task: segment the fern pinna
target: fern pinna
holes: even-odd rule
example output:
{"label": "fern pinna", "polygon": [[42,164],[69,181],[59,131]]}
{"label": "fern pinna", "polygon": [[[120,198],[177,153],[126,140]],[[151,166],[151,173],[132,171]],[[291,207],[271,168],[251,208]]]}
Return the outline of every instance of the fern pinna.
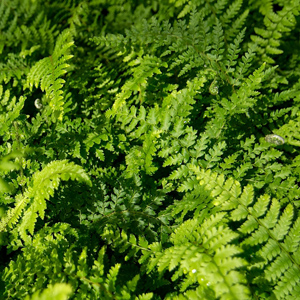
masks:
{"label": "fern pinna", "polygon": [[4,0],[0,2],[0,158],[0,299],[153,299],[246,299],[300,299],[299,232],[299,175],[299,123],[300,68],[299,47],[299,1],[251,0],[163,0],[159,1],[113,0],[78,1]]}

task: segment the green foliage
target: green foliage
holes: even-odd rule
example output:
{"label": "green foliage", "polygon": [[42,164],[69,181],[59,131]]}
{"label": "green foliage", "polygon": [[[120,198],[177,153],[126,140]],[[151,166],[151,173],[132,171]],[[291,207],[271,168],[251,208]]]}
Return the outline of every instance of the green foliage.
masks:
{"label": "green foliage", "polygon": [[[16,202],[15,207],[9,210],[4,218],[2,218],[0,225],[0,233],[8,230],[13,227],[17,228],[21,238],[27,243],[30,241],[26,231],[33,235],[35,225],[38,214],[43,220],[45,215],[46,205],[46,200],[49,200],[50,196],[53,196],[55,191],[58,187],[60,180],[67,180],[71,179],[73,180],[84,181],[91,184],[88,177],[82,168],[66,161],[54,161],[49,164],[41,171],[34,174],[32,182],[25,192],[14,197]],[[16,226],[16,224],[19,220],[24,210],[24,214],[20,224]]]}
{"label": "green foliage", "polygon": [[[272,284],[276,299],[297,298],[299,294],[298,288],[298,284],[300,277],[300,268],[298,255],[300,243],[299,224],[300,220],[292,204],[282,204],[276,199],[271,200],[270,196],[265,194],[260,196],[256,201],[254,198],[254,191],[253,186],[248,185],[242,190],[239,182],[235,181],[231,178],[225,180],[224,176],[213,173],[210,170],[206,171],[190,166],[196,173],[201,185],[205,185],[210,190],[214,200],[213,204],[219,207],[220,211],[230,212],[230,220],[240,223],[238,230],[241,234],[240,239],[240,245],[244,248],[246,253],[252,252],[253,247],[259,246],[255,255],[251,254],[249,260],[251,266],[249,270],[249,276],[253,278],[252,283],[257,284],[266,280]],[[255,268],[263,270],[263,273],[259,273]]]}
{"label": "green foliage", "polygon": [[63,283],[58,283],[51,286],[50,286],[47,288],[41,293],[39,291],[34,293],[31,297],[26,296],[26,298],[24,299],[31,300],[39,300],[37,299],[46,300],[56,299],[59,300],[64,300],[68,299],[68,295],[72,292],[71,286]]}
{"label": "green foliage", "polygon": [[178,289],[182,292],[186,291],[189,287],[197,285],[194,295],[202,293],[202,297],[208,297],[220,299],[248,299],[249,295],[249,291],[244,284],[246,282],[244,274],[238,270],[246,265],[245,261],[238,256],[242,251],[235,245],[229,243],[238,237],[238,234],[231,231],[226,224],[221,224],[225,214],[219,212],[206,220],[199,226],[197,219],[190,219],[181,224],[171,236],[170,241],[173,245],[162,251],[157,251],[157,247],[153,253],[148,268],[148,272],[157,267],[160,274],[164,274],[166,270],[171,271],[175,271],[171,279],[175,281],[182,277],[184,278],[178,286]]}
{"label": "green foliage", "polygon": [[298,299],[300,295],[300,204],[299,105],[300,101],[299,0],[286,1],[168,0],[156,1],[122,0],[64,1],[18,0],[3,0],[0,4],[0,225],[0,299],[134,299],[138,300],[181,299]]}
{"label": "green foliage", "polygon": [[281,54],[283,51],[277,47],[281,46],[280,45],[280,41],[283,36],[283,34],[287,35],[295,28],[296,24],[296,18],[299,14],[299,6],[300,2],[298,0],[294,1],[291,1],[288,3],[277,13],[273,11],[271,5],[268,11],[264,12],[264,23],[265,29],[255,27],[255,33],[258,35],[254,35],[250,38],[258,45],[258,51],[262,58],[267,62],[273,64],[275,62],[271,55]]}
{"label": "green foliage", "polygon": [[24,87],[29,87],[32,89],[33,85],[37,88],[40,84],[41,91],[45,91],[45,95],[48,99],[50,108],[54,111],[54,115],[58,120],[62,120],[63,111],[63,107],[64,103],[62,93],[63,95],[62,87],[66,80],[59,78],[67,72],[66,69],[70,66],[65,62],[71,58],[72,58],[72,55],[67,55],[66,53],[68,49],[73,45],[73,41],[70,40],[70,34],[68,31],[64,31],[58,38],[52,55],[43,59],[38,61],[30,70],[27,76],[27,81]]}
{"label": "green foliage", "polygon": [[[124,299],[134,296],[139,275],[134,276],[131,280],[126,279],[124,282],[117,281],[118,274],[121,270],[121,264],[112,265],[108,270],[105,261],[105,247],[100,248],[98,253],[89,253],[87,245],[83,246],[84,241],[80,237],[79,233],[66,224],[58,223],[50,228],[46,227],[37,234],[31,243],[17,260],[4,270],[4,278],[8,279],[13,275],[20,284],[7,285],[6,292],[8,297],[21,298],[28,294],[34,293],[31,299],[35,299],[38,290],[46,289],[48,282],[52,284],[56,283],[51,290],[49,287],[41,294],[45,297],[58,293],[62,297],[66,294],[72,294],[71,284],[77,291],[73,299],[80,299],[84,293],[87,299],[93,299],[97,298],[104,299]],[[152,294],[144,294],[131,299],[146,299]],[[23,280],[27,282],[26,287],[22,284]],[[31,267],[28,270],[27,266],[29,263]],[[15,273],[16,268],[21,272]],[[68,285],[62,284],[68,281]],[[34,273],[39,275],[35,278]]]}

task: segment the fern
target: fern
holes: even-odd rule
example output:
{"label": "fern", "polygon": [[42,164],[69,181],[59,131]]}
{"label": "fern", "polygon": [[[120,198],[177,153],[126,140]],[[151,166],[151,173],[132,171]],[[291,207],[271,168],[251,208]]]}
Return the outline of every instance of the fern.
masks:
{"label": "fern", "polygon": [[53,110],[52,117],[55,120],[62,120],[63,114],[63,107],[64,103],[62,94],[63,94],[62,88],[65,80],[60,77],[65,74],[69,65],[65,62],[73,56],[67,54],[68,49],[74,44],[71,39],[71,35],[69,31],[66,31],[61,34],[57,40],[54,51],[52,55],[41,60],[32,67],[28,74],[27,79],[26,87],[30,87],[32,89],[33,86],[37,87],[40,86],[41,90],[46,92],[46,96],[48,99],[50,108]]}
{"label": "fern", "polygon": [[[40,3],[29,0],[22,1],[18,0],[8,1],[5,0],[1,2],[0,10],[1,22],[0,27],[3,32],[0,49],[0,54],[9,51],[12,47],[16,47],[19,51],[20,55],[25,57],[28,52],[32,52],[39,48],[44,53],[46,53],[53,48],[55,32],[54,31],[55,27],[46,19],[44,7]],[[33,21],[33,16],[35,17]]]}
{"label": "fern", "polygon": [[140,1],[111,0],[78,1],[4,0],[0,2],[0,85],[0,178],[0,299],[67,299],[298,299],[300,282],[299,267],[299,222],[300,193],[299,118],[300,64],[298,32],[299,1],[183,0]]}
{"label": "fern", "polygon": [[[292,203],[285,206],[275,199],[272,200],[268,195],[262,195],[255,201],[253,188],[250,184],[242,190],[239,182],[235,181],[230,178],[225,181],[224,176],[198,170],[192,167],[198,175],[197,179],[211,191],[211,195],[215,198],[214,204],[222,210],[231,212],[230,219],[234,221],[244,222],[239,227],[239,231],[243,240],[241,244],[245,249],[260,245],[260,249],[250,256],[252,261],[257,258],[263,258],[261,262],[254,263],[251,269],[247,272],[252,273],[257,265],[263,271],[259,276],[255,276],[254,283],[266,282],[274,286],[274,293],[278,299],[286,299],[286,297],[291,297],[296,298],[298,294],[297,286],[300,279],[300,268],[297,256],[299,246],[298,239],[295,234],[299,225],[299,216],[295,213]],[[296,244],[290,245],[291,234],[294,238]],[[293,279],[291,282],[291,275]]]}
{"label": "fern", "polygon": [[296,24],[296,19],[295,17],[299,15],[299,1],[294,1],[283,7],[283,8],[280,12],[276,13],[272,11],[268,12],[264,19],[264,24],[267,29],[255,28],[256,35],[251,36],[253,41],[258,45],[258,50],[263,60],[271,64],[275,63],[275,62],[271,55],[281,54],[283,52],[278,48],[280,45],[280,40],[283,35],[283,33],[287,34],[293,29]]}
{"label": "fern", "polygon": [[243,284],[245,281],[243,274],[236,270],[246,265],[244,261],[236,256],[241,251],[237,246],[227,244],[238,236],[235,233],[231,232],[227,226],[221,223],[225,214],[217,214],[212,216],[200,225],[196,219],[191,219],[181,224],[172,235],[170,241],[175,244],[161,252],[154,252],[149,264],[148,271],[156,267],[161,274],[166,270],[175,271],[172,277],[172,281],[176,281],[179,277],[184,277],[179,289],[183,292],[196,283],[200,287],[195,291],[220,299],[248,299],[249,293]]}
{"label": "fern", "polygon": [[[67,280],[72,284],[76,283],[79,294],[83,293],[88,297],[97,297],[109,299],[124,299],[124,297],[133,297],[133,299],[151,299],[151,293],[145,293],[138,295],[134,292],[139,279],[139,275],[134,276],[130,281],[126,280],[126,284],[122,284],[117,278],[120,271],[120,264],[112,265],[106,272],[105,251],[105,247],[101,248],[92,260],[88,257],[87,248],[79,244],[78,233],[67,225],[60,223],[51,228],[45,228],[33,239],[32,243],[21,256],[18,257],[17,261],[10,264],[9,268],[5,268],[4,277],[9,278],[14,272],[15,267],[19,269],[29,262],[34,262],[26,272],[17,272],[16,285],[11,285],[7,286],[7,296],[20,298],[28,293],[20,284],[26,277],[32,293],[37,289],[46,289],[45,276],[52,282],[57,282],[52,289],[52,294],[60,292],[61,296],[72,293],[70,288],[70,284],[65,287],[65,291],[57,289]],[[35,279],[30,276],[31,272],[39,269],[38,284],[34,285]],[[50,287],[41,294],[50,295]],[[73,237],[77,242],[77,246],[71,243]],[[37,296],[37,292],[33,295],[33,299]],[[74,250],[79,253],[76,256]],[[61,280],[57,281],[58,277]]]}
{"label": "fern", "polygon": [[66,161],[56,161],[58,162],[53,162],[48,165],[41,171],[33,175],[32,186],[28,187],[25,193],[16,197],[16,203],[15,207],[9,210],[4,218],[1,219],[0,232],[6,231],[10,228],[14,227],[21,217],[21,216],[24,211],[24,214],[19,225],[17,225],[20,236],[25,242],[29,242],[30,238],[27,234],[27,230],[32,236],[34,232],[34,228],[38,215],[44,220],[44,214],[47,206],[46,201],[54,194],[54,190],[58,188],[60,180],[70,180],[68,179],[84,181],[90,184],[88,177],[80,167]]}
{"label": "fern", "polygon": [[11,96],[10,90],[5,90],[4,92],[3,86],[0,86],[1,108],[1,122],[4,126],[1,126],[1,135],[5,138],[3,139],[9,140],[11,136],[11,132],[9,132],[8,128],[9,128],[21,117],[20,114],[25,102],[25,97],[21,96],[18,102],[16,98],[17,97],[12,97],[12,100],[10,94]]}

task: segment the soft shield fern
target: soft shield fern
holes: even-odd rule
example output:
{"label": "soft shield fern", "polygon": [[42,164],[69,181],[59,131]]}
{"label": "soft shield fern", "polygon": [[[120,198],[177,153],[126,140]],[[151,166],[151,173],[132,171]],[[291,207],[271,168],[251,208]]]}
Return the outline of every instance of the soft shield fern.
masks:
{"label": "soft shield fern", "polygon": [[[60,180],[69,180],[69,179],[81,181],[92,184],[82,168],[66,161],[53,161],[41,171],[34,174],[32,181],[32,185],[22,194],[16,196],[16,202],[15,207],[10,209],[5,217],[1,219],[0,228],[0,232],[6,231],[12,228],[16,225],[21,238],[26,242],[30,241],[27,231],[33,236],[36,221],[38,216],[43,219],[46,207],[47,207],[46,200],[48,200],[50,196],[53,196],[55,189],[58,188]],[[17,224],[20,218],[24,211],[20,224]]]}
{"label": "soft shield fern", "polygon": [[[249,291],[245,285],[246,281],[244,273],[241,269],[246,266],[246,262],[237,255],[241,253],[241,249],[232,243],[239,235],[231,231],[223,221],[225,213],[217,213],[206,220],[200,225],[196,218],[188,220],[181,224],[171,236],[170,242],[174,245],[160,252],[156,247],[151,257],[148,272],[157,267],[158,271],[162,274],[167,270],[173,272],[172,281],[178,281],[179,278],[184,278],[178,287],[185,299],[189,297],[199,298],[201,294],[203,298],[230,299],[249,299]],[[175,293],[166,298],[171,299],[177,297]],[[185,292],[192,286],[194,291]]]}
{"label": "soft shield fern", "polygon": [[250,256],[251,267],[249,269],[249,276],[253,277],[253,283],[259,284],[261,282],[274,286],[274,293],[277,299],[296,299],[299,295],[300,269],[298,254],[299,250],[300,235],[298,229],[300,219],[292,204],[285,205],[267,195],[262,195],[255,201],[253,187],[249,184],[242,190],[239,182],[235,181],[231,178],[225,180],[224,176],[201,170],[192,167],[198,175],[197,179],[211,191],[211,194],[214,198],[214,205],[218,206],[221,211],[230,212],[230,220],[241,223],[238,229],[241,240],[240,245],[245,249],[245,253],[252,253]]}
{"label": "soft shield fern", "polygon": [[38,62],[32,67],[27,75],[27,81],[25,87],[29,87],[32,89],[33,86],[38,87],[40,86],[41,90],[46,92],[46,96],[48,99],[49,105],[53,112],[53,119],[56,120],[57,119],[62,120],[63,112],[63,105],[64,105],[62,88],[65,80],[61,78],[67,71],[65,70],[70,66],[65,62],[73,56],[67,53],[68,49],[73,45],[73,41],[71,39],[71,35],[70,31],[65,30],[58,38],[54,50],[51,56],[47,57],[43,59]]}
{"label": "soft shield fern", "polygon": [[299,225],[300,190],[299,119],[300,79],[299,0],[234,0],[163,0],[159,1],[113,0],[80,1],[2,0],[0,4],[0,184],[0,299],[133,299],[137,300],[188,299],[219,300],[236,299],[296,300],[300,298]]}

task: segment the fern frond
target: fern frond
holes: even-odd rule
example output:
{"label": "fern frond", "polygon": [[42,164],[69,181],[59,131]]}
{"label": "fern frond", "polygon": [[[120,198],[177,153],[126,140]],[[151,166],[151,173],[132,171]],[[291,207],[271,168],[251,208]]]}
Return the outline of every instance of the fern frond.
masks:
{"label": "fern frond", "polygon": [[283,125],[278,129],[274,130],[274,134],[275,133],[283,137],[286,143],[299,147],[300,145],[300,137],[299,133],[300,125],[300,118],[298,117],[295,118],[291,119],[290,118],[289,122]]}
{"label": "fern frond", "polygon": [[230,24],[229,28],[226,28],[225,32],[226,40],[229,41],[230,41],[237,36],[237,35],[245,25],[247,18],[249,14],[249,10],[245,10],[232,22],[234,23]]}
{"label": "fern frond", "polygon": [[[84,295],[88,298],[111,299],[152,299],[153,293],[139,293],[137,288],[140,278],[136,271],[130,277],[122,278],[121,273],[121,263],[110,263],[106,258],[106,246],[100,247],[91,257],[90,248],[90,243],[82,246],[78,230],[73,229],[69,224],[62,223],[58,223],[51,227],[45,227],[38,232],[33,239],[31,244],[26,246],[16,260],[10,263],[3,273],[2,280],[7,281],[5,296],[20,299],[32,294],[36,300],[37,291],[48,289],[40,294],[40,297],[51,294],[49,284],[60,286],[62,284],[68,283],[65,293],[59,288],[52,288],[52,293],[59,293],[63,298],[63,295],[70,294],[72,290],[77,290],[80,295]],[[22,289],[22,281],[27,280],[27,290]],[[33,278],[30,273],[38,271],[37,278]]]}
{"label": "fern frond", "polygon": [[65,63],[74,56],[67,54],[68,50],[74,43],[71,36],[70,31],[66,30],[58,37],[54,50],[51,56],[43,59],[36,63],[30,70],[27,77],[26,87],[30,87],[31,91],[34,85],[37,89],[40,85],[41,90],[46,92],[46,96],[49,100],[49,105],[53,112],[52,116],[54,120],[62,120],[63,114],[63,105],[64,105],[62,88],[65,81],[62,77],[67,71],[69,64]]}
{"label": "fern frond", "polygon": [[0,83],[4,82],[6,85],[13,77],[16,82],[21,79],[22,76],[28,72],[29,68],[25,60],[23,59],[18,55],[12,54],[14,53],[10,53],[7,55],[7,59],[6,63],[0,63],[0,73],[1,71],[0,78]]}
{"label": "fern frond", "polygon": [[221,24],[222,23],[217,20],[216,25],[215,25],[213,30],[212,35],[213,42],[211,46],[213,50],[212,49],[211,54],[208,54],[208,57],[214,61],[217,61],[215,62],[222,60],[223,56],[224,48],[224,38],[223,29]]}
{"label": "fern frond", "polygon": [[258,98],[259,92],[257,91],[260,87],[263,80],[264,80],[266,71],[264,71],[265,67],[264,63],[260,68],[254,71],[243,83],[238,90],[231,95],[229,100],[223,98],[221,102],[216,105],[215,109],[215,117],[209,121],[206,125],[208,135],[215,138],[219,138],[221,134],[226,128],[226,124],[230,118],[231,119],[234,114],[247,114],[250,109],[254,106]]}
{"label": "fern frond", "polygon": [[38,215],[43,219],[44,217],[44,213],[47,207],[46,200],[53,196],[55,191],[58,187],[60,180],[68,180],[70,179],[85,182],[90,185],[91,183],[88,177],[82,168],[74,163],[70,163],[66,161],[54,161],[46,166],[42,171],[35,173],[32,179],[32,185],[27,189],[23,195],[18,195],[15,207],[9,210],[6,216],[0,220],[0,232],[7,231],[7,228],[11,228],[15,226],[21,217],[21,216],[24,211],[24,215],[19,225],[17,225],[20,235],[23,240],[28,242],[30,239],[26,231],[28,230],[31,235],[33,235],[35,225]]}
{"label": "fern frond", "polygon": [[4,86],[0,85],[0,121],[2,125],[0,129],[0,134],[4,139],[8,140],[11,138],[12,134],[11,130],[8,128],[11,128],[14,123],[14,122],[18,122],[18,118],[22,117],[20,115],[25,103],[26,98],[22,96],[21,96],[17,102],[17,97],[11,97],[11,93],[8,89],[4,91],[3,87]]}
{"label": "fern frond", "polygon": [[[286,297],[297,297],[298,293],[297,287],[300,283],[300,266],[298,258],[298,253],[300,249],[300,233],[296,234],[295,243],[292,247],[294,251],[287,245],[299,224],[299,217],[295,212],[291,204],[287,205],[284,209],[277,200],[264,195],[255,200],[254,195],[253,188],[250,184],[242,190],[239,182],[232,180],[232,178],[225,180],[224,176],[211,173],[211,171],[205,171],[191,166],[198,176],[201,185],[204,185],[211,193],[214,205],[219,206],[221,210],[231,211],[230,220],[237,221],[245,220],[238,230],[242,233],[243,240],[241,244],[245,249],[255,246],[260,245],[261,249],[256,252],[255,256],[263,259],[259,264],[264,273],[255,278],[255,282],[259,282],[259,280],[266,280],[274,286],[274,292],[278,299],[286,299]],[[293,280],[290,279],[293,275]]]}
{"label": "fern frond", "polygon": [[146,96],[145,93],[145,87],[146,89],[148,79],[155,74],[161,74],[160,68],[167,67],[166,63],[161,62],[161,60],[155,57],[151,56],[144,56],[146,57],[136,59],[132,64],[133,66],[138,65],[132,68],[132,79],[127,81],[123,86],[121,92],[117,95],[116,100],[111,109],[106,112],[106,117],[114,117],[117,111],[121,109],[125,102],[133,93],[138,95],[137,100],[141,103],[143,103]]}
{"label": "fern frond", "polygon": [[224,213],[219,213],[210,217],[200,225],[197,219],[191,219],[183,223],[176,230],[171,236],[172,246],[161,252],[154,252],[150,260],[149,271],[157,268],[159,272],[164,272],[167,270],[173,273],[172,280],[184,277],[185,279],[181,285],[181,293],[195,285],[207,291],[206,293],[214,293],[216,299],[248,299],[249,292],[244,284],[245,280],[244,276],[237,270],[245,266],[245,262],[236,256],[242,251],[236,245],[230,244],[237,236],[223,223]]}
{"label": "fern frond", "polygon": [[[237,36],[234,40],[234,42],[230,44],[227,51],[228,51],[227,56],[226,54],[226,59],[225,63],[226,69],[227,74],[233,73],[235,70],[235,68],[234,68],[237,63],[237,59],[240,52],[241,51],[240,46],[241,43],[245,35],[245,29],[246,31],[245,27]],[[234,85],[235,85],[232,81],[231,83]]]}
{"label": "fern frond", "polygon": [[300,14],[299,5],[299,1],[297,0],[284,5],[283,9],[277,13],[272,11],[267,14],[264,19],[265,29],[255,28],[256,35],[251,36],[252,41],[258,46],[258,51],[261,56],[263,60],[270,64],[274,64],[275,60],[271,57],[274,55],[283,53],[281,49],[279,49],[281,38],[284,36],[282,35],[291,32],[296,25],[296,17]]}
{"label": "fern frond", "polygon": [[249,3],[250,4],[252,8],[259,8],[259,12],[263,14],[264,15],[266,15],[273,11],[273,0],[265,0],[259,1],[259,2],[254,0],[250,0]]}
{"label": "fern frond", "polygon": [[16,49],[18,54],[22,57],[26,57],[27,53],[35,49],[39,48],[43,54],[50,52],[53,50],[55,31],[54,33],[55,26],[51,26],[51,22],[46,19],[45,14],[46,11],[43,4],[39,3],[39,1],[23,0],[25,1],[15,0],[9,1],[5,0],[1,2],[0,13],[1,22],[0,26],[2,34],[0,45],[0,54],[3,52],[10,52],[12,48]]}

